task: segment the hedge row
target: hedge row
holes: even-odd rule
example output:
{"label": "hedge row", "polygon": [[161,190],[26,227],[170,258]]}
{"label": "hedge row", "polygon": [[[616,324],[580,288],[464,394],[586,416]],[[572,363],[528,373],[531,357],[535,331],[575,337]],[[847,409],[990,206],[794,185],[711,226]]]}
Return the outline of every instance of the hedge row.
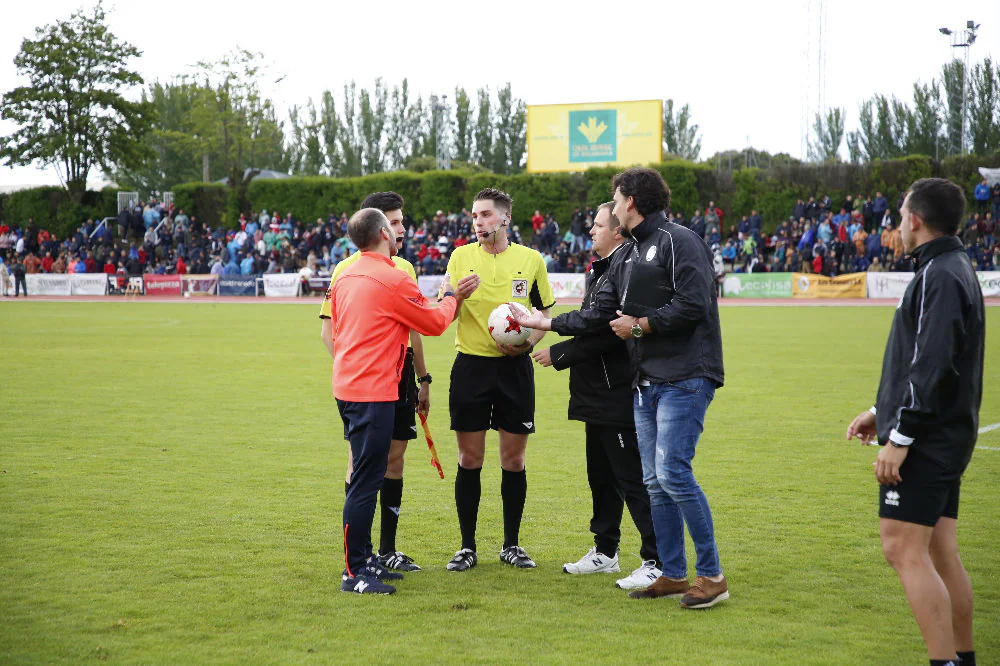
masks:
{"label": "hedge row", "polygon": [[87,191],[79,204],[73,202],[68,192],[61,187],[45,186],[0,195],[0,219],[13,226],[24,226],[30,218],[34,219],[38,227],[48,229],[63,238],[73,232],[88,218],[96,220],[116,215],[118,189],[106,188],[100,191]]}
{"label": "hedge row", "polygon": [[[577,173],[499,175],[459,171],[393,172],[353,178],[301,177],[277,180],[254,180],[249,184],[248,197],[253,210],[267,209],[305,220],[325,219],[330,213],[353,212],[369,192],[395,190],[406,199],[406,212],[417,221],[431,216],[438,210],[455,211],[471,207],[473,195],[483,187],[497,187],[510,193],[514,200],[513,222],[526,228],[535,209],[553,213],[559,222],[567,222],[576,207],[595,206],[611,198],[610,183],[617,167],[600,167]],[[717,172],[712,166],[677,160],[654,165],[664,176],[672,190],[672,208],[688,215],[711,200],[730,213],[727,222],[756,208],[769,226],[789,215],[797,199],[829,195],[837,206],[849,194],[883,192],[891,203],[917,178],[932,176],[947,177],[964,186],[971,201],[973,187],[980,181],[977,166],[1000,167],[1000,153],[990,157],[966,156],[936,162],[922,155],[864,165],[838,164],[777,167],[766,170],[748,168],[730,172]],[[0,196],[0,218],[20,224],[32,216],[43,226],[67,232],[87,217],[115,215],[115,191],[88,192],[83,204],[74,206],[61,188],[46,187]],[[239,210],[234,190],[215,183],[188,183],[173,188],[176,205],[210,225],[235,226]]]}
{"label": "hedge row", "polygon": [[[595,206],[611,198],[610,183],[618,168],[602,167],[576,173],[498,175],[457,171],[397,172],[342,179],[313,177],[252,181],[249,187],[249,199],[253,208],[288,213],[305,220],[324,219],[331,213],[352,212],[369,192],[394,190],[406,199],[406,212],[417,220],[431,217],[437,210],[449,212],[471,207],[473,195],[483,187],[497,187],[510,193],[514,200],[513,222],[526,228],[534,211],[552,212],[560,222],[567,222],[576,207]],[[778,167],[766,170],[748,168],[730,172],[717,172],[712,166],[677,160],[654,165],[663,175],[672,191],[672,209],[688,214],[712,201],[731,213],[729,220],[757,209],[770,226],[789,215],[797,199],[829,195],[837,206],[849,194],[872,194],[881,190],[891,203],[917,178],[932,176],[947,177],[964,186],[969,198],[980,179],[977,166],[1000,167],[1000,154],[985,158],[974,156],[958,157],[938,162],[922,155],[864,165],[839,164]],[[217,184],[187,184],[174,189],[176,201],[210,223],[236,219],[233,192]]]}

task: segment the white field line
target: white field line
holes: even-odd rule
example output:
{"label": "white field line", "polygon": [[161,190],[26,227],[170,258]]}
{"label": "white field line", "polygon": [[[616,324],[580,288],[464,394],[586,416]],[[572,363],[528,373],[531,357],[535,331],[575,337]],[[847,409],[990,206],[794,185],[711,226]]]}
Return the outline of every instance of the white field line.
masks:
{"label": "white field line", "polygon": [[[989,432],[1000,429],[1000,423],[996,423],[980,428],[978,432],[979,436]],[[1000,451],[1000,447],[978,446],[977,445],[977,449],[993,451]]]}

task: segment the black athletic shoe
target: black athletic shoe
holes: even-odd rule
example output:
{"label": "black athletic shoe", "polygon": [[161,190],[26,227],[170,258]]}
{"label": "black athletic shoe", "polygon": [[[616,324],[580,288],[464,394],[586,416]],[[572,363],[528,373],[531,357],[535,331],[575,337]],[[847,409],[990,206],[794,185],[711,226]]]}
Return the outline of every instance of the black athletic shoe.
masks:
{"label": "black athletic shoe", "polygon": [[523,548],[516,546],[510,546],[500,551],[500,562],[519,568],[535,568],[536,564],[526,553]]}
{"label": "black athletic shoe", "polygon": [[450,571],[465,571],[476,566],[478,562],[477,553],[471,549],[463,548],[457,552],[453,558],[446,564],[446,569]]}
{"label": "black athletic shoe", "polygon": [[[385,568],[376,556],[372,555],[364,565],[359,570],[355,572],[355,576],[366,576],[383,581],[392,580],[402,580],[404,577],[402,573],[398,573],[392,572]],[[342,575],[342,581],[346,581],[350,577],[346,570]]]}
{"label": "black athletic shoe", "polygon": [[422,571],[421,567],[415,564],[413,559],[401,552],[397,551],[392,553],[378,555],[378,560],[386,569],[403,572],[409,572]]}
{"label": "black athletic shoe", "polygon": [[366,575],[359,575],[352,577],[348,577],[342,581],[341,591],[359,594],[377,594],[386,595],[396,593],[396,587],[387,584],[374,577]]}

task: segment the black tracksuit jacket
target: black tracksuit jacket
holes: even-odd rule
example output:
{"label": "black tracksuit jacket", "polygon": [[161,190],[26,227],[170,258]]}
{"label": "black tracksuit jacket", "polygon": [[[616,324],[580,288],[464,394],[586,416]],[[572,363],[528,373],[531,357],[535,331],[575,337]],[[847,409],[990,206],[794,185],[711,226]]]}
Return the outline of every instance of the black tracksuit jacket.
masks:
{"label": "black tracksuit jacket", "polygon": [[552,319],[552,330],[562,335],[591,335],[605,332],[624,302],[633,266],[642,263],[659,291],[664,305],[646,314],[652,332],[640,338],[626,341],[630,354],[633,389],[642,378],[658,384],[696,378],[707,378],[720,388],[724,382],[723,354],[712,253],[705,242],[689,229],[667,221],[664,212],[649,213],[632,231],[629,255],[612,262],[609,277],[594,296],[592,308],[562,314]]}
{"label": "black tracksuit jacket", "polygon": [[891,440],[913,446],[909,455],[921,457],[939,465],[947,475],[961,475],[969,462],[977,439],[982,396],[985,340],[985,317],[983,295],[977,278],[958,238],[950,236],[935,239],[917,248],[912,254],[918,268],[897,308],[886,347],[876,405],[876,426],[881,444]]}
{"label": "black tracksuit jacket", "polygon": [[[568,415],[571,419],[593,424],[612,426],[634,430],[633,402],[629,353],[625,342],[616,336],[608,326],[604,332],[593,335],[576,337],[551,345],[550,356],[553,367],[559,370],[570,368],[570,395]],[[597,294],[611,275],[611,265],[629,256],[631,241],[626,241],[607,257],[595,260],[587,277],[582,309],[587,310],[595,306]]]}

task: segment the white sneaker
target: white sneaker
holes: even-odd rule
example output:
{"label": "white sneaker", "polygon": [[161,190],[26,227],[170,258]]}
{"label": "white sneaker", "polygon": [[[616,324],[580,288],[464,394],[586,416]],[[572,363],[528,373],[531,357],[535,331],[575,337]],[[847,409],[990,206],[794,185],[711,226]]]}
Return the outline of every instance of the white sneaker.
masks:
{"label": "white sneaker", "polygon": [[632,572],[628,577],[621,579],[616,582],[616,587],[625,590],[644,589],[648,587],[658,578],[662,575],[661,570],[656,567],[655,561],[644,561],[641,566]]}
{"label": "white sneaker", "polygon": [[609,573],[620,572],[617,553],[613,557],[609,557],[603,554],[597,552],[596,547],[590,549],[586,555],[576,562],[564,564],[563,569],[563,573],[576,574]]}

